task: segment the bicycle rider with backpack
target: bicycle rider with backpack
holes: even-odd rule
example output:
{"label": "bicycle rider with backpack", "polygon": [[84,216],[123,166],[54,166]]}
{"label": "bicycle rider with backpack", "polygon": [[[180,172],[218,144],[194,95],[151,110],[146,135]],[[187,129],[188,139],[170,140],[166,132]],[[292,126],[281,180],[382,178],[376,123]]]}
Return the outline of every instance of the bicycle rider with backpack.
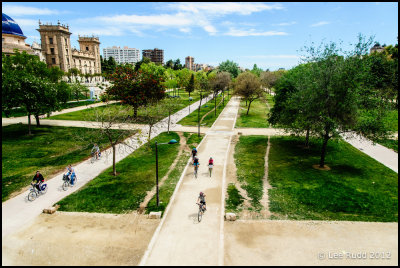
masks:
{"label": "bicycle rider with backpack", "polygon": [[194,160],[197,154],[197,149],[194,147],[192,150],[192,159]]}
{"label": "bicycle rider with backpack", "polygon": [[38,170],[34,176],[32,181],[36,181],[36,184],[35,182],[34,187],[36,187],[40,193],[41,189],[41,186],[44,181],[44,178],[42,174],[41,174]]}
{"label": "bicycle rider with backpack", "polygon": [[194,172],[196,172],[196,167],[197,165],[197,169],[200,164],[199,163],[199,158],[196,156],[195,155],[193,162],[194,168]]}
{"label": "bicycle rider with backpack", "polygon": [[199,204],[199,203],[203,205],[204,211],[206,210],[206,204],[205,197],[206,195],[202,192],[200,192],[200,193],[197,200],[197,204]]}
{"label": "bicycle rider with backpack", "polygon": [[66,175],[68,176],[71,175],[69,178],[70,178],[71,184],[72,185],[74,185],[75,175],[76,177],[75,173],[74,168],[72,168],[71,164],[69,164],[66,169],[67,173]]}

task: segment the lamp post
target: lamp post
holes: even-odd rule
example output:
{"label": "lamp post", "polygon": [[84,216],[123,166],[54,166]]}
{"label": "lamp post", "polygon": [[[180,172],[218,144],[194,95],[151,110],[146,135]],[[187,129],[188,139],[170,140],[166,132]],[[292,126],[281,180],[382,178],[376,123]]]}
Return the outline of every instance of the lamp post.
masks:
{"label": "lamp post", "polygon": [[156,190],[157,204],[157,208],[159,205],[159,195],[158,178],[158,151],[157,147],[158,145],[167,144],[174,144],[178,142],[174,139],[173,139],[166,143],[162,143],[158,144],[156,140],[155,144],[156,158]]}

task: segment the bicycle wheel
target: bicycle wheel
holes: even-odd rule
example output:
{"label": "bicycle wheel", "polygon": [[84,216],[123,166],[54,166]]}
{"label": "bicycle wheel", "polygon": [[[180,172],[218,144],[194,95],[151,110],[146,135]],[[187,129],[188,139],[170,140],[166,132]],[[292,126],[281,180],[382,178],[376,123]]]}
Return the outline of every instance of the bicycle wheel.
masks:
{"label": "bicycle wheel", "polygon": [[201,207],[199,208],[198,217],[198,222],[201,222],[203,212],[202,211]]}
{"label": "bicycle wheel", "polygon": [[68,189],[69,183],[66,181],[65,180],[62,186],[62,189],[65,191]]}
{"label": "bicycle wheel", "polygon": [[31,191],[28,195],[28,200],[31,201],[35,200],[37,196],[37,195],[35,191]]}
{"label": "bicycle wheel", "polygon": [[47,185],[48,184],[43,184],[42,187],[44,186],[44,187],[41,191],[42,194],[45,194],[46,193],[48,188]]}
{"label": "bicycle wheel", "polygon": [[197,179],[198,167],[199,166],[196,166],[195,171],[195,176]]}
{"label": "bicycle wheel", "polygon": [[209,173],[211,178],[212,171],[212,168],[209,168]]}

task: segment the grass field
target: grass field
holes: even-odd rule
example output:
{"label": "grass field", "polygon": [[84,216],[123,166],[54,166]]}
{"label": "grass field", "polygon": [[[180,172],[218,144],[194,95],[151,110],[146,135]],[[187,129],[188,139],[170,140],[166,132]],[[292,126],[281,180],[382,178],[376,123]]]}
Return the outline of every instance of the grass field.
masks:
{"label": "grass field", "polygon": [[[61,120],[67,120],[86,121],[90,121],[91,116],[93,109],[111,109],[117,105],[123,105],[121,104],[112,104],[108,106],[109,107],[104,106],[93,108],[86,109],[69,113],[62,114],[60,115],[52,116],[48,119]],[[179,102],[179,104],[175,109],[173,112],[174,113],[184,108],[190,104],[195,102],[199,100],[200,96],[198,92],[196,91],[191,93],[192,101],[189,101],[188,93],[181,90],[179,94],[180,98],[178,98]],[[143,109],[139,107],[138,112],[138,118],[143,117]],[[164,117],[168,117],[168,113],[164,113]],[[172,95],[172,92],[169,92],[170,95]]]}
{"label": "grass field", "polygon": [[[27,135],[26,125],[20,124],[16,124],[2,127],[2,201],[6,201],[12,192],[17,191],[29,185],[36,171],[40,170],[43,175],[46,179],[53,174],[63,169],[69,164],[73,164],[81,161],[90,156],[90,152],[93,146],[93,142],[97,142],[102,150],[109,145],[107,139],[98,140],[98,132],[94,129],[65,127],[47,126],[32,126],[32,136]],[[77,136],[86,137],[84,140],[77,139]]]}
{"label": "grass field", "polygon": [[332,140],[328,142],[326,161],[331,170],[325,171],[315,169],[311,166],[319,163],[321,142],[312,139],[310,149],[303,149],[304,138],[284,137],[271,137],[271,146],[269,158],[269,182],[273,188],[269,190],[270,210],[274,215],[272,219],[312,220],[335,220],[358,221],[398,222],[398,177],[396,173],[342,140]]}
{"label": "grass field", "polygon": [[[236,145],[235,150],[234,157],[237,170],[237,179],[241,185],[242,188],[246,191],[252,206],[255,210],[259,210],[263,207],[260,203],[263,193],[263,184],[265,157],[267,147],[268,137],[264,136],[240,136],[239,141]],[[240,198],[232,186],[231,189],[228,188],[228,194],[232,195],[232,204],[239,203]],[[230,194],[229,189],[233,193]]]}
{"label": "grass field", "polygon": [[267,120],[268,120],[268,114],[269,110],[264,100],[256,99],[258,100],[253,101],[250,107],[249,113],[250,114],[246,115],[247,111],[246,102],[243,100],[240,101],[239,115],[236,122],[236,127],[259,128],[266,128],[270,127],[270,125]]}
{"label": "grass field", "polygon": [[[202,104],[200,111],[200,120],[206,113],[210,112],[203,120],[201,123],[201,126],[211,127],[213,123],[214,123],[216,119],[222,111],[231,97],[231,95],[229,96],[229,100],[227,95],[225,95],[225,99],[224,102],[225,106],[222,105],[222,103],[218,106],[219,102],[223,99],[221,93],[217,98],[217,109],[216,116],[213,114],[215,114],[213,110],[215,105],[215,101],[216,100],[212,99],[207,102],[208,103]],[[187,116],[177,123],[186,126],[197,126],[198,124],[198,113],[197,109]]]}
{"label": "grass field", "polygon": [[[75,102],[63,104],[61,105],[62,109],[65,109],[72,108],[80,106],[89,105],[96,103],[98,103],[101,101],[81,101],[79,102]],[[16,108],[18,109],[13,109],[8,116],[9,117],[16,117],[27,116],[27,112],[24,109],[20,108]],[[2,113],[2,117],[7,117],[5,113],[3,111]]]}
{"label": "grass field", "polygon": [[[125,158],[116,164],[117,176],[112,176],[112,167],[107,169],[76,192],[57,203],[61,205],[60,210],[65,211],[97,212],[104,213],[125,213],[137,209],[139,205],[144,199],[146,195],[146,191],[150,191],[156,182],[155,144],[154,146],[155,139],[160,143],[165,143],[172,139],[180,141],[179,135],[173,131],[168,134],[164,132],[151,140],[151,149],[147,146],[142,146]],[[179,143],[172,145],[158,145],[159,175],[160,180],[165,175],[178,154],[179,148]]]}

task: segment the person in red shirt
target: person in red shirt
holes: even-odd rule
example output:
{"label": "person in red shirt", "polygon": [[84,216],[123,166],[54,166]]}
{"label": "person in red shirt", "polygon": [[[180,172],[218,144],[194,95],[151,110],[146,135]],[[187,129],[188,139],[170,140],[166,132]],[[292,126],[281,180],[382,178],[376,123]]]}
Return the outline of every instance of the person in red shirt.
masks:
{"label": "person in red shirt", "polygon": [[44,178],[42,174],[38,171],[37,171],[35,176],[34,174],[34,177],[32,181],[36,181],[35,186],[38,190],[39,191],[41,191],[41,188],[40,187],[43,182],[44,182]]}
{"label": "person in red shirt", "polygon": [[209,169],[210,176],[211,178],[212,169],[214,164],[213,161],[212,157],[210,157],[208,165]]}

